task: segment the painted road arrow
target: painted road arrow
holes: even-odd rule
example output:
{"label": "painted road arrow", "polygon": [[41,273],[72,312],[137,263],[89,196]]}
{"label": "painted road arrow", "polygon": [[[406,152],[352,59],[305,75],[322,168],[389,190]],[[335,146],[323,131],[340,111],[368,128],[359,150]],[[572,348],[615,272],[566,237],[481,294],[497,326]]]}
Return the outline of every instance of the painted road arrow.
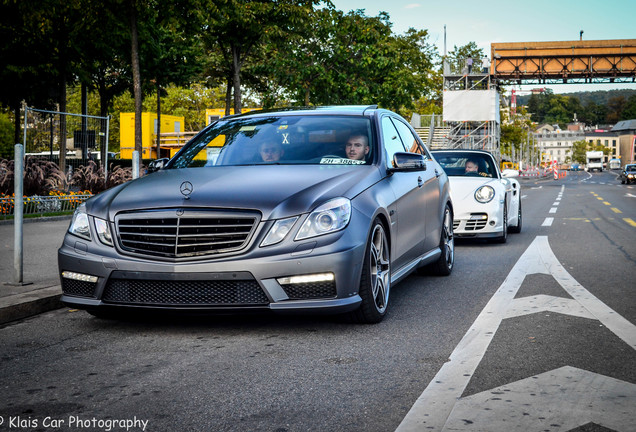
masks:
{"label": "painted road arrow", "polygon": [[[615,414],[617,422],[624,426],[621,406],[636,407],[636,385],[574,368],[562,368],[506,386],[509,392],[516,392],[515,402],[508,397],[492,397],[492,392],[505,391],[496,389],[463,398],[461,396],[482,359],[503,319],[549,310],[553,312],[597,320],[636,351],[636,327],[602,302],[582,286],[565,270],[551,250],[546,236],[537,236],[514,266],[505,280],[493,296],[445,363],[415,403],[398,428],[398,432],[433,430],[486,430],[490,432],[509,431],[547,430],[546,425],[584,425],[587,421],[598,424],[608,422],[604,413]],[[569,295],[572,299],[541,295],[518,299],[514,299],[526,276],[532,274],[550,274]],[[498,418],[485,429],[483,420],[480,427],[472,425],[485,414],[474,412],[483,410],[483,406],[474,405],[485,400],[492,404],[490,415]],[[554,423],[544,424],[539,417],[531,415],[536,423],[522,417],[530,417],[530,411],[536,414],[542,411],[553,413]],[[596,413],[591,417],[579,417],[579,404],[589,401],[590,411]],[[531,385],[537,381],[559,382],[550,391]],[[628,427],[613,428],[620,431],[633,430],[633,413]],[[532,395],[533,406],[527,406],[527,395]],[[513,411],[522,418],[515,420],[511,417]],[[552,426],[552,429],[568,430],[564,427]]]}

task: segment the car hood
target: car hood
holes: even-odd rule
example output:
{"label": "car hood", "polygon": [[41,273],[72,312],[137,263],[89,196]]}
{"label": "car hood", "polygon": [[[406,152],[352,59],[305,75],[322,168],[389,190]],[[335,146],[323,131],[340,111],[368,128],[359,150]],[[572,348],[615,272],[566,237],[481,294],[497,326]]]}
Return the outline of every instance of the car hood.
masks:
{"label": "car hood", "polygon": [[451,190],[451,194],[453,202],[457,201],[461,201],[474,198],[475,191],[480,187],[486,185],[492,186],[497,194],[502,193],[505,187],[500,179],[480,177],[451,177],[449,179]]}
{"label": "car hood", "polygon": [[[337,197],[346,197],[351,199],[381,179],[380,171],[374,166],[355,166],[264,165],[260,166],[229,166],[225,167],[170,169],[159,171],[108,190],[86,201],[88,214],[112,221],[117,213],[134,210],[173,208],[207,208],[253,210],[261,212],[263,220],[285,218],[310,211],[327,200]],[[181,188],[189,182],[192,190],[187,200]]]}

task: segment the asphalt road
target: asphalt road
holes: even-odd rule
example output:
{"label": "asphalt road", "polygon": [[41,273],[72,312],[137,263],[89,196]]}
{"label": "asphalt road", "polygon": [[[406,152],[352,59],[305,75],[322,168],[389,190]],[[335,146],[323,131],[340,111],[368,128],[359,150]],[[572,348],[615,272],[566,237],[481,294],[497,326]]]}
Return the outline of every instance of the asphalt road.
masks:
{"label": "asphalt road", "polygon": [[[97,319],[81,311],[63,309],[0,327],[0,404],[1,430],[79,430],[78,421],[89,430],[127,430],[118,421],[130,421],[131,430],[170,431],[317,431],[464,430],[498,431],[531,430],[633,431],[636,400],[636,298],[636,186],[621,185],[613,173],[578,173],[561,180],[522,181],[523,229],[502,245],[468,240],[457,242],[455,271],[448,277],[411,276],[391,290],[391,311],[379,325],[355,325],[333,318],[305,316],[228,316],[190,319],[167,316],[116,321]],[[60,232],[44,229],[42,236],[55,238]]]}

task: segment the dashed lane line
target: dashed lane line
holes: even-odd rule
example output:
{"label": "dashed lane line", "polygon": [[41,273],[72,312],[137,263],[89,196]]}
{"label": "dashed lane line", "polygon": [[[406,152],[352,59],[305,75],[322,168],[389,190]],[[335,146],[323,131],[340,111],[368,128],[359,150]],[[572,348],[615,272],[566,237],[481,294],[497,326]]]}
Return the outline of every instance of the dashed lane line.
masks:
{"label": "dashed lane line", "polygon": [[630,218],[623,218],[624,221],[633,227],[636,227],[636,222]]}

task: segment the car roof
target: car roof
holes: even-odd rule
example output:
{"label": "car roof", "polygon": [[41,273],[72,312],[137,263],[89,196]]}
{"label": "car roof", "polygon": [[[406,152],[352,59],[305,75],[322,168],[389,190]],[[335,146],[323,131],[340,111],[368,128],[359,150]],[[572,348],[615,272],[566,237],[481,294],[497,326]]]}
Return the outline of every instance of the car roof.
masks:
{"label": "car roof", "polygon": [[378,110],[378,105],[342,105],[338,106],[292,107],[269,109],[252,111],[245,113],[237,114],[223,117],[221,120],[227,120],[237,118],[250,118],[268,116],[274,114],[278,116],[305,115],[323,115],[327,114],[338,115],[356,115],[360,116],[367,115],[371,115]]}
{"label": "car roof", "polygon": [[435,150],[431,150],[432,155],[433,154],[440,153],[470,153],[477,154],[490,155],[488,156],[494,157],[491,152],[485,150],[473,149],[437,149]]}

